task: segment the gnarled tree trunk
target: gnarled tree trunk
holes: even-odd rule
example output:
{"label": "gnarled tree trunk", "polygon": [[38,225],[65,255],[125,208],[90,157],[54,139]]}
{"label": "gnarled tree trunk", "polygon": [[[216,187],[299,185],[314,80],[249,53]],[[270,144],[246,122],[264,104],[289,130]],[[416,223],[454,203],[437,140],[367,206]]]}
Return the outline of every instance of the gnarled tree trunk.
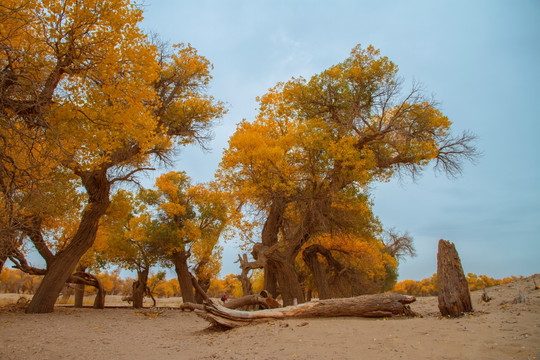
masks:
{"label": "gnarled tree trunk", "polygon": [[467,281],[464,274],[458,254],[453,243],[441,239],[438,246],[437,263],[438,304],[440,312],[444,316],[459,317],[465,312],[469,312],[473,310]]}
{"label": "gnarled tree trunk", "polygon": [[305,249],[302,254],[304,261],[310,270],[313,276],[314,281],[317,288],[319,298],[320,300],[332,298],[330,290],[326,273],[323,268],[318,258],[318,254],[323,250],[329,251],[316,244],[310,246]]}
{"label": "gnarled tree trunk", "polygon": [[191,278],[191,274],[188,267],[187,260],[190,254],[184,250],[178,250],[172,253],[172,259],[175,266],[175,271],[176,271],[180,287],[183,301],[185,303],[189,302],[194,304],[195,300],[194,290]]}
{"label": "gnarled tree trunk", "polygon": [[149,269],[145,269],[139,272],[138,270],[138,275],[137,279],[133,284],[133,291],[132,296],[133,304],[133,308],[142,308],[143,306],[144,298],[147,292],[147,284]]}
{"label": "gnarled tree trunk", "polygon": [[406,305],[415,301],[415,297],[399,294],[385,293],[387,294],[366,295],[350,298],[329,299],[282,308],[263,310],[255,312],[232,310],[214,303],[208,303],[201,309],[195,309],[196,314],[204,318],[213,324],[228,328],[232,328],[246,325],[258,322],[268,321],[274,319],[328,317],[353,316],[360,317],[380,317],[403,316],[410,316],[417,315]]}
{"label": "gnarled tree trunk", "polygon": [[8,255],[6,254],[5,256],[2,252],[2,249],[0,249],[0,273],[1,275],[5,262],[7,261]]}
{"label": "gnarled tree trunk", "polygon": [[237,277],[240,281],[242,285],[242,288],[244,296],[251,295],[252,293],[252,285],[248,276],[249,271],[253,270],[251,269],[253,268],[249,267],[249,263],[250,263],[247,258],[247,254],[243,254],[242,256],[238,254],[238,261],[236,261],[240,263],[241,270],[241,274]]}
{"label": "gnarled tree trunk", "polygon": [[[83,306],[84,295],[85,289],[85,285],[82,283],[76,283],[74,287],[74,307],[78,308],[82,308]],[[79,265],[78,267],[77,265],[77,272],[82,272],[82,273],[86,272],[86,268],[83,268],[85,267]]]}
{"label": "gnarled tree trunk", "polygon": [[74,307],[77,308],[81,308],[83,307],[83,303],[85,291],[85,285],[83,284],[75,284],[74,287]]}
{"label": "gnarled tree trunk", "polygon": [[[96,309],[103,309],[105,301],[105,293],[102,282],[97,276],[87,273],[83,271],[77,271],[69,278],[67,282],[74,284],[77,286],[83,285],[83,289],[85,285],[91,286],[96,288],[97,294],[95,298],[93,307]],[[84,306],[83,305],[81,300],[80,307]]]}
{"label": "gnarled tree trunk", "polygon": [[54,311],[54,305],[65,283],[73,272],[80,259],[94,243],[100,218],[105,214],[110,202],[109,198],[110,184],[106,175],[106,169],[89,172],[80,174],[81,178],[89,196],[89,200],[83,212],[79,226],[76,233],[71,241],[64,250],[54,256],[40,285],[32,299],[26,313],[45,313]]}
{"label": "gnarled tree trunk", "polygon": [[[277,198],[272,201],[269,212],[261,233],[262,243],[265,248],[269,248],[278,242],[278,234],[283,221],[283,214],[285,210],[285,203],[283,199]],[[272,296],[277,297],[278,293],[277,281],[278,281],[277,273],[278,269],[269,263],[265,263],[263,268],[264,270],[264,287]]]}
{"label": "gnarled tree trunk", "polygon": [[[210,286],[210,280],[206,279],[200,279],[200,278],[196,280],[202,291],[206,293],[206,292]],[[201,296],[200,292],[195,292],[195,300],[198,304],[202,304],[205,299],[203,296]]]}
{"label": "gnarled tree trunk", "polygon": [[100,279],[96,277],[93,278],[95,279],[97,286],[97,294],[94,301],[93,308],[96,309],[104,309],[105,305],[105,291],[102,283]]}
{"label": "gnarled tree trunk", "polygon": [[281,294],[284,306],[288,306],[305,302],[303,292],[294,266],[294,262],[283,256],[276,250],[268,259],[268,264],[276,269],[276,273],[279,286],[279,290]]}

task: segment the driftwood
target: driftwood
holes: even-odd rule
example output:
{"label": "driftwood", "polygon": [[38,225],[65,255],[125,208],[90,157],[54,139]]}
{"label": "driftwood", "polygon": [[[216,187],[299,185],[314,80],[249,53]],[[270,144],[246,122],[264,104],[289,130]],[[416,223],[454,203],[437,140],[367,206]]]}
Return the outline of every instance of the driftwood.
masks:
{"label": "driftwood", "polygon": [[188,302],[180,305],[180,310],[184,311],[189,310],[189,311],[200,310],[204,310],[204,306],[203,304],[199,304]]}
{"label": "driftwood", "polygon": [[236,299],[232,299],[225,302],[223,306],[230,309],[236,309],[240,307],[255,305],[259,305],[261,307],[265,309],[271,309],[280,307],[279,303],[274,299],[270,297],[259,294],[253,294]]}
{"label": "driftwood", "polygon": [[[222,306],[229,309],[236,309],[240,307],[249,306],[258,306],[264,309],[268,309],[277,308],[281,306],[276,300],[269,296],[267,291],[263,290],[260,294],[254,294],[246,296],[236,299],[232,299],[225,302]],[[189,303],[180,304],[180,309],[185,311],[186,310],[194,311],[195,310],[205,310],[205,305],[201,304]],[[208,298],[205,303],[215,303],[215,301]]]}
{"label": "driftwood", "polygon": [[453,243],[442,239],[438,243],[437,266],[438,300],[438,306],[440,311],[443,316],[457,317],[462,315],[465,312],[470,312],[473,310],[467,280],[466,280],[458,254]]}
{"label": "driftwood", "polygon": [[387,294],[366,295],[349,298],[329,299],[316,302],[305,303],[295,306],[257,311],[252,312],[233,310],[212,302],[205,303],[203,309],[195,309],[195,313],[215,325],[225,328],[233,328],[259,322],[265,322],[274,319],[301,318],[350,316],[361,317],[377,317],[410,316],[417,315],[406,305],[415,301],[415,297],[400,294],[386,293]]}

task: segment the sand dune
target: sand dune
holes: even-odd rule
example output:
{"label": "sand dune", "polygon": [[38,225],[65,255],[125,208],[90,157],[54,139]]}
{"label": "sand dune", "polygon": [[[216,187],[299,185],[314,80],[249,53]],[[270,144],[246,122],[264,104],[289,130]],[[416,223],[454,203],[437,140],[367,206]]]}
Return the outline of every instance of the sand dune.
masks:
{"label": "sand dune", "polygon": [[[54,313],[29,315],[18,312],[0,311],[0,359],[207,359],[467,359],[540,359],[540,290],[535,290],[533,280],[540,285],[540,273],[526,279],[486,289],[492,300],[487,303],[481,301],[482,291],[472,293],[474,312],[457,319],[441,318],[439,314],[435,297],[420,298],[410,306],[424,317],[411,319],[371,319],[355,318],[301,319],[278,321],[248,326],[223,332],[209,329],[209,324],[192,313],[171,309],[161,310],[106,309],[102,310],[59,308]],[[526,296],[526,303],[515,302],[520,291]]]}

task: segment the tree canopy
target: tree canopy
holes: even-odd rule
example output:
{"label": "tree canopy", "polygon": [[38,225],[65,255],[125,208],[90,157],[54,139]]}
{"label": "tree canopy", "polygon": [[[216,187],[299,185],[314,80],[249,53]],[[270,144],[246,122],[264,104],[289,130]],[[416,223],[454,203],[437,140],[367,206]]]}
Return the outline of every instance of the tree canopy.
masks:
{"label": "tree canopy", "polygon": [[[417,84],[404,93],[397,66],[371,46],[364,49],[358,45],[344,61],[308,79],[296,78],[278,84],[259,99],[260,107],[258,115],[253,122],[244,121],[239,124],[224,154],[219,174],[222,181],[235,194],[238,204],[252,206],[263,215],[262,245],[254,248],[255,259],[264,258],[265,280],[276,275],[280,291],[286,303],[292,303],[293,299],[303,300],[293,264],[302,247],[313,237],[323,233],[344,232],[370,239],[381,233],[381,226],[371,212],[370,185],[375,181],[389,181],[395,174],[415,177],[433,161],[437,168],[451,176],[459,174],[463,160],[475,158],[474,137],[467,132],[454,137],[450,130],[451,122],[438,109],[435,101],[425,96]],[[277,291],[274,284],[267,283],[267,288]]]}
{"label": "tree canopy", "polygon": [[[213,123],[227,112],[225,105],[206,93],[211,77],[212,64],[189,44],[170,45],[141,31],[142,9],[132,0],[63,0],[59,1],[7,0],[0,7],[0,210],[0,272],[8,257],[21,270],[44,277],[27,312],[50,312],[65,282],[89,278],[78,270],[89,268],[96,253],[143,274],[138,280],[145,292],[150,267],[159,262],[175,268],[184,300],[194,301],[193,284],[208,289],[220,268],[221,248],[217,241],[233,222],[252,248],[253,262],[241,256],[243,287],[247,271],[264,268],[264,288],[274,295],[281,294],[286,305],[306,299],[301,283],[308,284],[322,296],[352,295],[389,288],[389,281],[395,281],[397,260],[415,252],[410,236],[387,232],[373,213],[370,188],[375,181],[389,181],[396,176],[417,176],[430,165],[452,177],[460,174],[463,160],[474,160],[477,154],[471,133],[452,134],[450,121],[417,83],[405,91],[397,66],[373,47],[356,46],[345,60],[307,79],[297,78],[279,83],[259,98],[259,113],[253,121],[241,120],[224,153],[215,183],[192,185],[188,174],[176,170],[157,177],[155,189],[144,189],[135,194],[116,189],[126,182],[137,182],[137,175],[163,163],[170,165],[174,151],[191,142],[206,146]],[[46,268],[34,268],[25,259],[24,244],[31,243],[46,262]],[[363,286],[347,286],[352,281]]]}
{"label": "tree canopy", "polygon": [[[45,277],[28,310],[32,312],[50,311],[60,290],[79,260],[94,242],[99,221],[108,208],[111,184],[132,180],[138,172],[150,169],[154,160],[167,160],[171,150],[180,145],[204,140],[213,121],[226,111],[222,103],[204,93],[210,79],[211,64],[189,45],[179,44],[170,49],[155,46],[137,25],[142,19],[142,10],[131,0],[61,1],[31,1],[11,0],[2,6],[0,36],[3,50],[0,59],[2,78],[0,95],[2,128],[1,139],[2,205],[8,210],[6,222],[10,230],[1,238],[8,249],[2,252],[11,257],[16,234],[27,231],[21,226],[31,218],[40,218],[42,214],[25,210],[21,212],[12,204],[19,203],[14,197],[36,189],[40,191],[63,175],[74,182],[86,198],[77,229],[71,235],[63,251],[54,254],[41,243],[36,245],[47,261]],[[15,260],[21,268],[25,266],[20,260]]]}

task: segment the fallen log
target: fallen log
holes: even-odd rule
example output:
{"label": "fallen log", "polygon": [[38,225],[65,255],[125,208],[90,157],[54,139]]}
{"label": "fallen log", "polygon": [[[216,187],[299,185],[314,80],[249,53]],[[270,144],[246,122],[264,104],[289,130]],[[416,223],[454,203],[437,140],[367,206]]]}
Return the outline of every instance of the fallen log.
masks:
{"label": "fallen log", "polygon": [[197,304],[188,302],[180,305],[180,310],[184,311],[189,310],[189,311],[193,311],[197,309],[200,310],[204,310],[204,305],[202,304]]}
{"label": "fallen log", "polygon": [[[237,299],[233,299],[226,301],[222,306],[229,309],[236,309],[240,307],[255,306],[259,306],[264,309],[268,309],[277,308],[281,305],[274,299],[269,296],[267,291],[263,291],[259,294],[254,294],[242,297]],[[202,304],[186,303],[180,304],[180,309],[184,311],[186,310],[193,311],[197,309],[200,310],[205,310],[204,305]],[[214,304],[216,300],[210,300],[210,298],[204,303],[208,304],[210,303]]]}
{"label": "fallen log", "polygon": [[351,316],[360,317],[377,317],[410,316],[416,315],[407,304],[416,301],[415,297],[399,294],[388,293],[384,294],[366,295],[349,298],[328,299],[315,302],[305,303],[295,306],[257,311],[252,312],[233,310],[212,302],[204,303],[204,310],[195,309],[195,313],[214,325],[225,328],[234,328],[260,322],[265,322],[274,319]]}
{"label": "fallen log", "polygon": [[259,294],[253,294],[236,299],[232,299],[225,302],[223,306],[230,309],[235,309],[246,306],[258,305],[265,309],[277,308],[281,305],[274,299],[270,297],[266,297]]}

